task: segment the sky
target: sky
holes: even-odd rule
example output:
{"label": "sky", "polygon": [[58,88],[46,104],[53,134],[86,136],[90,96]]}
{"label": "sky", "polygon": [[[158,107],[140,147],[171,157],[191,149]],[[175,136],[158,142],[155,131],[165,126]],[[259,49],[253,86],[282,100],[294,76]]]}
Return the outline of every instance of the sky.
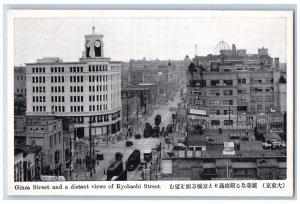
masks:
{"label": "sky", "polygon": [[[96,28],[96,33],[104,34],[104,56],[119,61],[128,61],[131,59],[143,59],[141,58],[168,60],[168,59],[181,60],[188,54],[192,59],[195,55],[195,44],[197,44],[197,54],[202,55],[213,54],[216,46],[221,40],[225,41],[231,47],[232,43],[236,45],[237,49],[247,49],[247,53],[253,54],[257,54],[257,49],[264,47],[269,49],[269,54],[273,57],[279,57],[281,62],[286,62],[286,44],[287,40],[286,31],[286,18],[224,18],[186,17],[136,18],[130,17],[126,18],[114,17],[107,17],[105,18],[94,18],[94,24]],[[84,35],[92,33],[93,18],[15,18],[14,25],[15,32],[14,41],[14,65],[16,66],[34,62],[38,59],[45,57],[59,57],[65,62],[76,62],[82,55],[84,48]]]}

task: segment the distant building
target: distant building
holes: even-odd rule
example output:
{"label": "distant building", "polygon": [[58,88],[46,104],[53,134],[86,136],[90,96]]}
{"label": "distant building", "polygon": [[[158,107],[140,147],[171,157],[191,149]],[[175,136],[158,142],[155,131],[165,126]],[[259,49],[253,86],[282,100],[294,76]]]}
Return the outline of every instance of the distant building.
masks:
{"label": "distant building", "polygon": [[103,35],[95,33],[94,26],[92,34],[85,35],[85,40],[83,56],[78,62],[64,62],[58,58],[48,58],[38,59],[36,63],[26,63],[27,109],[26,116],[49,116],[72,117],[75,122],[74,126],[77,137],[89,137],[89,121],[91,121],[97,135],[105,135],[115,133],[120,130],[121,113],[121,62],[111,61],[111,59],[104,57],[104,50]]}
{"label": "distant building", "polygon": [[14,69],[14,95],[17,96],[19,95],[26,96],[26,67],[24,66],[15,66]]}
{"label": "distant building", "polygon": [[21,147],[26,145],[26,116],[14,116],[14,147]]}
{"label": "distant building", "polygon": [[220,128],[231,129],[245,129],[254,128],[249,121],[252,116],[257,114],[283,113],[286,99],[284,94],[286,88],[278,82],[281,75],[279,68],[279,59],[275,58],[273,67],[273,59],[268,54],[268,50],[264,48],[259,50],[260,54],[246,54],[241,55],[237,51],[237,56],[224,54],[218,55],[209,55],[205,57],[200,56],[196,56],[186,72],[187,78],[187,103],[188,113],[195,123],[205,128],[209,128],[216,129]]}
{"label": "distant building", "polygon": [[217,145],[209,145],[203,140],[203,146],[186,148],[184,147],[174,147],[173,152],[174,156],[172,158],[172,177],[177,178],[182,178],[186,180],[233,180],[283,180],[287,178],[287,170],[286,151],[282,149],[274,150],[264,150],[262,147],[261,142],[247,141],[242,141],[238,146],[234,145],[233,154],[228,154],[224,155],[224,151],[225,146],[223,144]]}

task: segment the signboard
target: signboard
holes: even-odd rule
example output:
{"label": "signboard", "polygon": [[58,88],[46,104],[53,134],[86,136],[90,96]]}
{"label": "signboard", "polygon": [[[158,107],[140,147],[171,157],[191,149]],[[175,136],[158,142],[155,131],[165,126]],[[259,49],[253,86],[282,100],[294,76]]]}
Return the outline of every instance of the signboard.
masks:
{"label": "signboard", "polygon": [[177,152],[179,152],[179,153],[178,157],[181,158],[185,158],[185,150],[181,150]]}
{"label": "signboard", "polygon": [[223,154],[226,155],[234,155],[235,153],[234,146],[234,142],[224,142],[224,147]]}
{"label": "signboard", "polygon": [[65,177],[63,176],[53,176],[45,175],[41,175],[41,181],[65,181]]}
{"label": "signboard", "polygon": [[201,115],[202,115],[206,116],[206,110],[200,110],[194,109],[190,109],[190,114]]}
{"label": "signboard", "polygon": [[197,158],[201,158],[202,152],[201,154],[201,150],[197,150],[196,152],[195,150],[195,157]]}
{"label": "signboard", "polygon": [[187,151],[187,158],[192,158],[193,156],[193,151]]}
{"label": "signboard", "polygon": [[270,119],[271,121],[269,122],[274,123],[282,123],[283,121],[283,117],[281,116],[271,116]]}

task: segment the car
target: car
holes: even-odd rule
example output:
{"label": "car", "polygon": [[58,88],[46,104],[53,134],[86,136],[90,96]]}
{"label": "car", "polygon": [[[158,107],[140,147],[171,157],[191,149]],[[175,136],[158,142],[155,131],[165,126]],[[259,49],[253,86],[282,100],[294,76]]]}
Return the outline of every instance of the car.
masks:
{"label": "car", "polygon": [[263,144],[262,142],[263,149],[270,149],[272,146],[272,144],[265,142]]}
{"label": "car", "polygon": [[127,141],[126,142],[126,147],[130,147],[133,146],[133,142],[129,140]]}
{"label": "car", "polygon": [[135,139],[140,139],[141,137],[141,135],[140,134],[136,134],[135,137]]}
{"label": "car", "polygon": [[104,158],[103,154],[96,154],[95,156],[96,160],[103,160]]}

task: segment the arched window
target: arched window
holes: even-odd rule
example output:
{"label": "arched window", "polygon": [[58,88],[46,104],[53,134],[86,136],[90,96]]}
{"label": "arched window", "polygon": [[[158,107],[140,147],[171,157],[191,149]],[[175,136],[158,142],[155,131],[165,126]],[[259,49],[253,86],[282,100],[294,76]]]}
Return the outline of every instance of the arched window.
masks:
{"label": "arched window", "polygon": [[94,47],[95,49],[95,57],[101,57],[101,44],[99,40],[95,41]]}
{"label": "arched window", "polygon": [[89,52],[90,54],[90,42],[88,41],[86,41],[86,57],[89,58],[90,57]]}

